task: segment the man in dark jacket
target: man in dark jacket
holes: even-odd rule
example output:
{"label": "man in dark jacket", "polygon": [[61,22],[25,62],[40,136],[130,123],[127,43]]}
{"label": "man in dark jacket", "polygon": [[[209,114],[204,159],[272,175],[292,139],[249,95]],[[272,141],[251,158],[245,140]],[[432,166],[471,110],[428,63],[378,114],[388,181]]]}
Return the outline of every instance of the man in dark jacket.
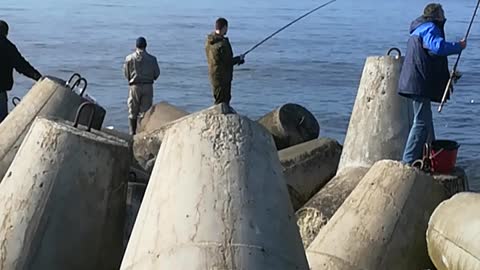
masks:
{"label": "man in dark jacket", "polygon": [[7,91],[11,90],[13,86],[13,69],[22,74],[36,81],[40,79],[42,75],[28,63],[18,50],[14,44],[7,38],[9,29],[8,24],[4,21],[0,20],[0,60],[1,58],[0,67],[0,122],[4,120],[8,113],[8,100]]}
{"label": "man in dark jacket", "polygon": [[460,53],[466,46],[466,42],[462,40],[458,42],[447,42],[445,39],[444,27],[446,20],[442,6],[433,2],[425,7],[423,15],[412,22],[410,29],[410,37],[408,41],[406,54],[399,80],[399,94],[412,100],[414,112],[414,120],[405,148],[403,159],[404,163],[411,164],[416,160],[422,158],[423,148],[426,142],[431,143],[435,138],[432,115],[431,102],[440,102],[450,76],[448,68],[448,63],[447,56]]}
{"label": "man in dark jacket", "polygon": [[206,55],[208,63],[209,77],[213,92],[215,105],[223,102],[229,104],[231,97],[231,83],[233,76],[233,65],[240,65],[244,63],[244,56],[242,55],[233,58],[232,48],[228,38],[226,36],[228,29],[228,24],[227,20],[223,18],[218,18],[215,24],[215,32],[212,33],[207,37],[205,45]]}

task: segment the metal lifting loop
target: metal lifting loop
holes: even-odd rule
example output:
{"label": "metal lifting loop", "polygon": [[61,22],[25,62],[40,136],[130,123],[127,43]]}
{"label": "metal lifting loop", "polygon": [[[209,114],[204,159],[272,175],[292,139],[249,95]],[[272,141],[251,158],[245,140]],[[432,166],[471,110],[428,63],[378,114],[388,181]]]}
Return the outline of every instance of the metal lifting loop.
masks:
{"label": "metal lifting loop", "polygon": [[431,156],[431,145],[427,143],[424,146],[423,151],[423,155],[422,159],[417,160],[412,163],[412,167],[416,167],[423,171],[428,173],[432,172],[432,160],[436,155],[435,156]]}
{"label": "metal lifting loop", "polygon": [[81,84],[79,83],[83,82],[84,85],[83,86],[80,91],[79,95],[81,96],[79,97],[83,97],[84,94],[88,85],[87,81],[86,79],[82,77],[83,78],[81,78],[75,82],[75,84],[70,88],[73,90]]}
{"label": "metal lifting loop", "polygon": [[422,159],[418,159],[420,160],[417,160],[412,163],[412,167],[419,168],[417,169],[423,170],[424,168],[424,163]]}
{"label": "metal lifting loop", "polygon": [[[74,73],[67,82],[66,85],[67,87],[71,87],[72,91],[73,90],[73,86],[72,88],[71,86],[76,84],[78,80],[80,80],[82,78],[80,74],[76,73]],[[77,78],[74,83],[73,80],[74,78]]]}
{"label": "metal lifting loop", "polygon": [[12,99],[12,103],[15,107],[20,103],[21,99],[18,97],[13,97]]}
{"label": "metal lifting loop", "polygon": [[387,53],[388,56],[390,56],[393,51],[397,52],[397,54],[398,54],[396,58],[400,58],[402,56],[401,53],[400,49],[395,47],[394,48],[390,48]]}
{"label": "metal lifting loop", "polygon": [[87,131],[90,132],[91,130],[92,125],[94,117],[96,112],[96,108],[94,104],[90,102],[85,102],[80,105],[78,110],[77,111],[77,112],[73,126],[73,127],[78,128],[78,127],[80,116],[82,112],[85,107],[89,106],[92,108],[88,123]]}

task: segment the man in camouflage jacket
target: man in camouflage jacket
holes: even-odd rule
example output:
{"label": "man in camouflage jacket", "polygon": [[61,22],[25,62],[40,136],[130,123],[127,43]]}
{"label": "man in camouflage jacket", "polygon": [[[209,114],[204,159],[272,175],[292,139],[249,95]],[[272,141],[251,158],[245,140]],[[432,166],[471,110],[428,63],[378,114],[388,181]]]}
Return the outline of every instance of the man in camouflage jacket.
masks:
{"label": "man in camouflage jacket", "polygon": [[225,103],[229,104],[231,99],[231,83],[233,76],[233,65],[242,65],[245,61],[243,55],[233,57],[232,48],[228,38],[225,36],[228,30],[228,24],[227,20],[223,18],[219,18],[216,22],[215,27],[215,32],[212,33],[207,37],[205,45],[206,55],[208,63],[209,73],[209,77],[213,92],[214,100],[214,104]]}

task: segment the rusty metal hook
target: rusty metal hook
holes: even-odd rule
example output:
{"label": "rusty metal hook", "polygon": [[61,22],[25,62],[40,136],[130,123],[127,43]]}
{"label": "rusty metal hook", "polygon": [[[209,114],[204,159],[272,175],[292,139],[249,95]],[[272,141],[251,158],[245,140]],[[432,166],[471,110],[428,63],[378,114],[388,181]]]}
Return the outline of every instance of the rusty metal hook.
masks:
{"label": "rusty metal hook", "polygon": [[15,97],[12,98],[12,104],[16,107],[21,100],[20,98],[15,96]]}
{"label": "rusty metal hook", "polygon": [[81,98],[85,92],[88,85],[87,81],[86,79],[82,77],[83,78],[81,78],[75,82],[75,83],[72,87],[71,89],[73,90],[76,87],[78,87],[78,84],[79,86],[82,81],[84,84],[84,85],[81,89],[79,94]]}
{"label": "rusty metal hook", "polygon": [[[82,78],[80,74],[76,73],[74,73],[69,79],[66,83],[66,86],[71,88],[73,91],[73,87],[71,87],[71,86],[76,84],[78,81],[79,80]],[[73,80],[74,78],[77,78],[74,83]],[[72,83],[73,81],[73,85]]]}
{"label": "rusty metal hook", "polygon": [[81,104],[78,109],[77,112],[73,126],[73,127],[78,128],[79,120],[81,113],[85,107],[89,106],[93,107],[92,108],[90,116],[88,123],[87,131],[90,132],[91,130],[92,125],[95,113],[96,113],[96,108],[94,104],[90,102],[85,102]]}
{"label": "rusty metal hook", "polygon": [[390,56],[393,51],[397,52],[399,54],[395,57],[397,58],[400,58],[402,56],[401,53],[400,49],[395,47],[394,48],[390,48],[387,53],[388,56]]}

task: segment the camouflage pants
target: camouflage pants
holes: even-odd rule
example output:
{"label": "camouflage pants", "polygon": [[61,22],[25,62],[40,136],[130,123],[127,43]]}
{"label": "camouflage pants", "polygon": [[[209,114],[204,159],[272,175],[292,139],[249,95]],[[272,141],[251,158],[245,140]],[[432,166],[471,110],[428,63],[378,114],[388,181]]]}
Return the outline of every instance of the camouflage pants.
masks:
{"label": "camouflage pants", "polygon": [[229,84],[225,84],[218,86],[213,86],[213,92],[214,100],[214,104],[225,103],[229,104],[231,99],[231,83],[227,83]]}
{"label": "camouflage pants", "polygon": [[130,85],[129,89],[128,104],[129,119],[135,119],[142,118],[145,112],[149,110],[152,105],[153,101],[153,84],[140,84],[136,85]]}

